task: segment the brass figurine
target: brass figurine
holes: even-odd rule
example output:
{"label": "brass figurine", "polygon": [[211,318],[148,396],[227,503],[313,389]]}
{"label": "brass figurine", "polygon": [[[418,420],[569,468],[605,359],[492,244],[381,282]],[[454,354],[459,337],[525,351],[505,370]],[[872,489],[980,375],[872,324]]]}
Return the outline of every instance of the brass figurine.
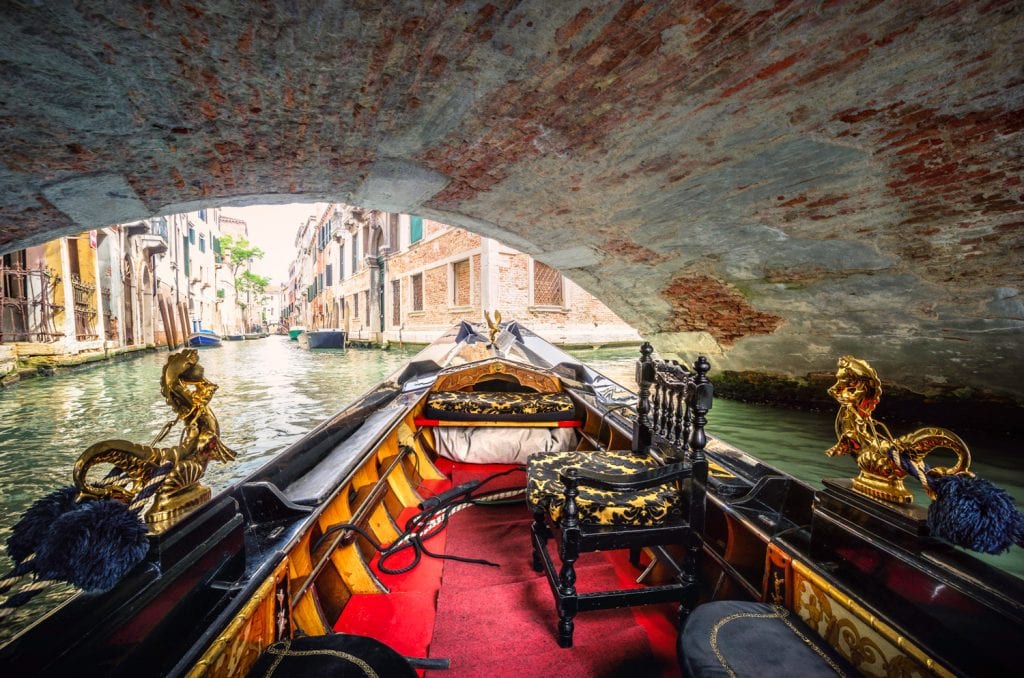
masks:
{"label": "brass figurine", "polygon": [[490,313],[485,310],[485,318],[489,327],[489,337],[491,346],[495,345],[496,338],[500,330],[501,315],[500,311],[495,310],[494,315],[494,319],[492,320]]}
{"label": "brass figurine", "polygon": [[[130,504],[146,499],[142,491],[148,487],[147,494],[155,488],[153,505],[144,517],[152,532],[162,531],[189,510],[208,501],[212,491],[200,481],[211,458],[226,463],[237,456],[219,439],[219,424],[209,404],[218,386],[205,379],[197,350],[187,349],[170,355],[162,371],[161,391],[167,403],[177,414],[148,446],[118,439],[107,440],[94,444],[81,454],[74,466],[73,480],[82,498],[111,498]],[[100,464],[113,464],[114,472],[104,481],[90,482],[87,477],[90,470]],[[170,447],[155,447],[170,431],[179,420],[184,424],[179,443]]]}
{"label": "brass figurine", "polygon": [[[881,383],[874,369],[865,361],[849,356],[839,358],[835,384],[827,391],[839,404],[835,425],[838,442],[827,451],[828,456],[851,455],[861,471],[853,481],[853,490],[870,497],[900,504],[913,503],[913,496],[904,485],[903,478],[911,472],[920,481],[930,498],[936,498],[928,482],[928,476],[956,474],[972,475],[969,470],[971,459],[967,445],[954,433],[943,428],[925,427],[895,439],[884,424],[873,419],[872,414],[880,400],[882,392]],[[926,470],[924,459],[934,448],[948,448],[957,455],[957,464],[951,468],[935,467]]]}

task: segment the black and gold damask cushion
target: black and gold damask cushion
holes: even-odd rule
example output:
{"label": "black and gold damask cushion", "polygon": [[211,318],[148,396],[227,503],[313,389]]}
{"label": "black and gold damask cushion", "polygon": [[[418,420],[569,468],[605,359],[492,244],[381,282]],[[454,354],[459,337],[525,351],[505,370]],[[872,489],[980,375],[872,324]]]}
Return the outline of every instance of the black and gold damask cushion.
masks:
{"label": "black and gold damask cushion", "polygon": [[[658,468],[658,463],[648,456],[627,451],[570,451],[566,452],[545,452],[532,455],[528,461],[527,503],[532,511],[546,511],[556,522],[561,516],[564,500],[564,487],[559,479],[559,471],[571,467],[586,468],[599,473],[624,476]],[[580,522],[605,525],[657,525],[682,516],[680,493],[672,482],[652,488],[632,491],[606,491],[580,484],[577,500]]]}
{"label": "black and gold damask cushion", "polygon": [[569,421],[576,418],[575,404],[566,393],[479,392],[442,391],[429,394],[423,412],[425,418],[447,421],[551,422]]}

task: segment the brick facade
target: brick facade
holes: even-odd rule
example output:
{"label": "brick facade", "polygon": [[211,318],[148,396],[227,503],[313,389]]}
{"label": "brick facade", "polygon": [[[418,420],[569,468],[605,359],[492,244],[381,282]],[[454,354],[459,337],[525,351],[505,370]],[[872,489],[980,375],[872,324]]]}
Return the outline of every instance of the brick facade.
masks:
{"label": "brick facade", "polygon": [[[397,229],[390,226],[395,216],[333,205],[296,242],[300,257],[292,266],[297,278],[292,284],[297,302],[290,310],[289,324],[310,327],[339,326],[348,331],[350,338],[420,343],[429,342],[461,320],[483,322],[485,310],[500,310],[505,320],[516,319],[548,339],[560,343],[592,345],[639,341],[639,336],[597,299],[553,270],[496,241],[425,218],[414,227],[409,216],[399,215]],[[333,227],[322,249],[305,245],[328,220]],[[318,290],[315,282],[329,261],[334,269],[331,283]],[[378,299],[378,253],[383,270],[383,299]],[[314,286],[314,297],[308,300],[302,291]],[[423,236],[411,243],[414,232]]]}

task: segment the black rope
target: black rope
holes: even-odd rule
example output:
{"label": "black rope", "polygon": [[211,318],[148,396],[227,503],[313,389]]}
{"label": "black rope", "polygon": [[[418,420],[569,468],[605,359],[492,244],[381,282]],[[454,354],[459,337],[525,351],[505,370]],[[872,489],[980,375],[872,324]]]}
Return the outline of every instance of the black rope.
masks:
{"label": "black rope", "polygon": [[[464,490],[459,486],[438,495],[433,499],[443,497],[436,505],[423,502],[429,506],[408,520],[402,533],[390,547],[383,547],[361,527],[352,523],[340,523],[329,526],[311,548],[315,553],[331,535],[348,529],[360,535],[380,554],[377,567],[383,573],[393,575],[402,574],[415,568],[424,556],[473,564],[501,567],[496,563],[486,560],[454,555],[434,553],[427,548],[425,542],[441,533],[447,526],[454,509],[463,504],[479,505],[486,498],[479,495],[480,488],[495,479],[524,468],[518,465],[508,470],[493,474],[478,483],[467,484]],[[386,566],[386,561],[409,548],[413,548],[413,560],[407,565],[394,569]],[[431,522],[440,514],[442,519],[431,527]]]}

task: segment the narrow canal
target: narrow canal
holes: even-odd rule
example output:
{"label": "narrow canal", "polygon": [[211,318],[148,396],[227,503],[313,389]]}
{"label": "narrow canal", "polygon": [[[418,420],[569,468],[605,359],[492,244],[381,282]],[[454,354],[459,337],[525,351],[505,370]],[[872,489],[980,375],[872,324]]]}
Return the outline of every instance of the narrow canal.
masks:
{"label": "narrow canal", "polygon": [[[5,541],[20,514],[36,499],[58,487],[69,484],[71,468],[78,455],[90,444],[110,437],[148,443],[172,415],[160,395],[159,380],[167,352],[161,351],[48,378],[30,380],[0,391],[0,541]],[[411,349],[306,351],[284,337],[272,336],[263,340],[224,343],[223,347],[204,351],[201,358],[208,378],[220,386],[213,403],[225,442],[240,454],[230,465],[211,464],[206,481],[216,490],[246,477],[276,452],[391,374],[415,353]],[[851,459],[828,459],[822,452],[834,443],[832,413],[808,413],[719,400],[709,418],[709,430],[715,435],[808,482],[817,483],[820,478],[850,476],[856,471]],[[1024,498],[1024,468],[1009,442],[975,441],[969,437],[977,473],[1007,489],[1020,503]],[[635,350],[581,351],[577,356],[631,389]],[[35,614],[67,596],[66,587],[54,587],[0,628],[0,642],[27,624]],[[1007,556],[985,558],[995,565],[1024,578],[1024,552],[1016,548]],[[11,566],[5,551],[0,558],[0,575]]]}

